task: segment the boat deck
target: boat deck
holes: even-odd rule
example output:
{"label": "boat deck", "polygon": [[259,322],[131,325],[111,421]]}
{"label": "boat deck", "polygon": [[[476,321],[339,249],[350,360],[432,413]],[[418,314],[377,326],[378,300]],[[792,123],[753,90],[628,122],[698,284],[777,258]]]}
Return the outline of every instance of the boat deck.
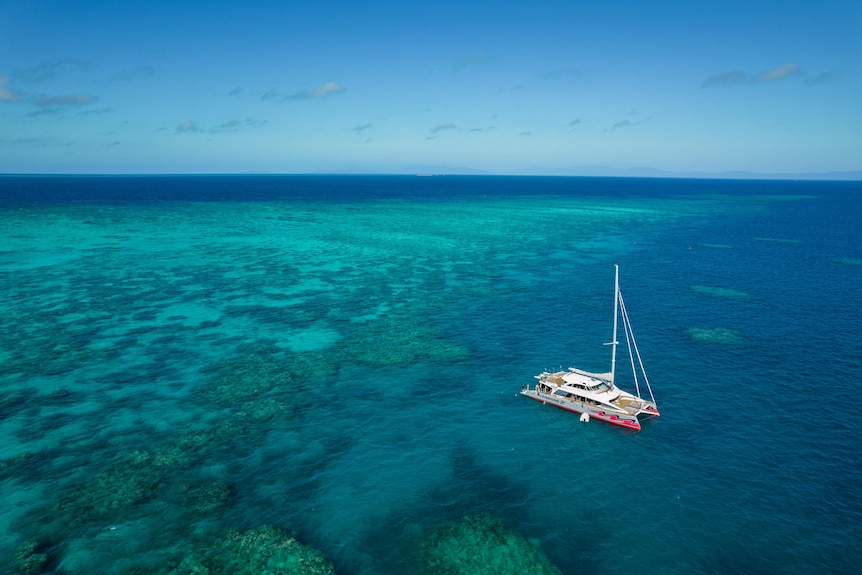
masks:
{"label": "boat deck", "polygon": [[648,406],[647,403],[635,398],[620,397],[610,403],[617,407],[632,415],[636,415]]}

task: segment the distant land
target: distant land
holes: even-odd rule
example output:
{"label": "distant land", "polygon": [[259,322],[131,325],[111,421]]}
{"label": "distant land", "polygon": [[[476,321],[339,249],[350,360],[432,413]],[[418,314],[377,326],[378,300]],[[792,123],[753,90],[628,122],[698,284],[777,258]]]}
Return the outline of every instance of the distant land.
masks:
{"label": "distant land", "polygon": [[536,167],[525,169],[495,172],[460,166],[436,165],[410,165],[402,168],[388,169],[376,169],[365,166],[350,166],[334,171],[321,171],[320,174],[414,174],[423,176],[438,175],[491,175],[611,177],[654,178],[730,179],[775,180],[821,180],[862,181],[862,171],[805,172],[795,173],[766,173],[743,171],[708,172],[698,171],[670,171],[644,167],[622,168],[613,168],[602,166],[577,166],[562,168]]}
{"label": "distant land", "polygon": [[[644,177],[667,178],[737,179],[761,179],[816,180],[862,180],[862,171],[841,171],[818,173],[805,172],[795,173],[763,173],[744,171],[707,172],[697,171],[668,171],[645,167],[637,167],[625,169],[619,169],[596,166],[586,166],[582,167],[573,167],[558,171],[555,175],[586,176]],[[536,175],[546,172],[539,169],[538,173],[531,170],[524,171],[522,175]]]}

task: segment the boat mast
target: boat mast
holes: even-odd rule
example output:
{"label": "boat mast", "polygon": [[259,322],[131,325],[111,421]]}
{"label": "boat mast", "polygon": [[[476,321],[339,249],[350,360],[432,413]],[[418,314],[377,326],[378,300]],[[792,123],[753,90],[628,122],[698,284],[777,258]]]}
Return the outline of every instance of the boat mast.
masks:
{"label": "boat mast", "polygon": [[618,268],[619,266],[615,264],[615,277],[614,300],[613,325],[613,337],[610,343],[612,347],[611,368],[611,382],[613,383],[615,376],[616,353],[618,344],[617,337],[618,312],[619,298],[619,283],[618,278],[619,272]]}

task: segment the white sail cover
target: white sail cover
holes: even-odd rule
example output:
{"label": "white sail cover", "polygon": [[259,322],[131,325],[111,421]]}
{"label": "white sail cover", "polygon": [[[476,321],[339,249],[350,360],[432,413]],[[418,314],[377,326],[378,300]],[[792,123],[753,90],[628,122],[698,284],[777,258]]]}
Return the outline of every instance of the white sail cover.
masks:
{"label": "white sail cover", "polygon": [[570,372],[592,378],[606,381],[613,382],[614,376],[613,372],[601,373],[595,373],[570,367],[568,368]]}

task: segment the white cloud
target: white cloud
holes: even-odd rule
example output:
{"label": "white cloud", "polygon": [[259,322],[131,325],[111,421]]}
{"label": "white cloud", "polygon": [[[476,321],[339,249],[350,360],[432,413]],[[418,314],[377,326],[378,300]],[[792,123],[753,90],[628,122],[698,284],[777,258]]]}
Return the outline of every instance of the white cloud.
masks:
{"label": "white cloud", "polygon": [[467,68],[484,62],[487,58],[485,54],[479,50],[466,55],[460,58],[453,64],[453,72],[459,72]]}
{"label": "white cloud", "polygon": [[21,100],[23,97],[23,95],[11,89],[5,87],[9,82],[9,78],[5,76],[0,76],[0,101],[7,101],[5,102]]}
{"label": "white cloud", "polygon": [[805,84],[812,86],[824,83],[825,82],[829,82],[837,78],[837,74],[833,72],[823,72],[816,75],[811,76],[807,76],[804,80]]}
{"label": "white cloud", "polygon": [[335,82],[326,82],[314,90],[311,95],[315,98],[324,97],[331,95],[338,94],[344,92],[345,88],[339,84]]}
{"label": "white cloud", "polygon": [[456,129],[456,127],[453,123],[449,122],[437,126],[431,129],[431,134],[436,134],[444,131]]}
{"label": "white cloud", "polygon": [[[22,101],[36,109],[26,115],[33,116],[62,113],[69,108],[88,106],[98,101],[99,97],[86,93],[79,93],[62,95],[25,93],[14,90],[9,87],[10,78],[6,76],[0,76],[0,102]],[[14,74],[16,79],[27,81],[36,81],[49,80],[55,77],[60,68],[71,67],[82,70],[87,70],[91,67],[89,63],[75,59],[67,59],[42,64],[34,67],[19,71]]]}
{"label": "white cloud", "polygon": [[238,129],[243,126],[243,122],[236,120],[231,120],[215,127],[212,131],[234,131]]}
{"label": "white cloud", "polygon": [[31,117],[64,113],[68,109],[91,105],[99,100],[99,98],[90,94],[80,93],[81,94],[59,95],[33,95],[26,98],[27,103],[28,103],[37,109],[26,114]]}
{"label": "white cloud", "polygon": [[43,95],[31,97],[30,102],[35,106],[41,108],[63,108],[73,106],[80,106],[92,104],[99,99],[93,95],[81,93],[82,94],[76,94],[60,96],[49,96]]}
{"label": "white cloud", "polygon": [[[265,120],[256,120],[252,118],[247,118],[244,120],[238,120],[236,119],[227,121],[208,130],[210,133],[232,132],[236,132],[246,128],[254,128],[263,126],[266,122]],[[195,131],[204,131],[202,128]]]}
{"label": "white cloud", "polygon": [[263,101],[274,99],[281,96],[273,87],[261,95],[260,98]]}
{"label": "white cloud", "polygon": [[740,71],[731,71],[715,75],[708,78],[703,82],[703,87],[723,85],[746,85],[760,83],[768,83],[782,80],[795,75],[804,75],[801,69],[797,64],[789,63],[785,63],[780,65],[773,69],[767,70],[754,75]]}
{"label": "white cloud", "polygon": [[[318,99],[340,94],[346,91],[345,87],[335,82],[326,82],[312,90],[303,90],[291,95],[285,96],[281,99],[286,100],[299,100]],[[269,99],[271,90],[261,99]]]}
{"label": "white cloud", "polygon": [[759,82],[768,82],[781,80],[795,74],[801,73],[798,65],[790,63],[786,63],[779,66],[774,69],[763,72],[757,75],[754,81]]}
{"label": "white cloud", "polygon": [[198,132],[204,131],[198,127],[195,121],[191,120],[187,120],[178,125],[175,129],[175,134]]}
{"label": "white cloud", "polygon": [[436,139],[438,135],[442,132],[453,130],[457,129],[456,125],[450,122],[449,122],[435,126],[435,127],[430,130],[430,134],[424,140],[432,140]]}
{"label": "white cloud", "polygon": [[712,76],[706,79],[703,84],[704,87],[719,85],[745,84],[749,82],[749,76],[743,72],[737,71],[731,71]]}
{"label": "white cloud", "polygon": [[[205,133],[215,134],[232,133],[251,128],[260,128],[266,124],[266,120],[256,120],[252,118],[247,118],[243,120],[234,119],[229,120],[210,128],[206,128],[198,125],[196,121],[192,120],[188,120],[181,123],[174,129],[174,134],[193,133]],[[166,128],[161,128],[156,131],[164,131]]]}
{"label": "white cloud", "polygon": [[[633,120],[625,119],[619,121],[613,124],[610,128],[604,131],[614,131],[620,129],[626,129],[635,127],[639,126],[652,119],[652,115],[642,119],[637,119]],[[626,114],[626,116],[632,116],[638,113],[636,109]]]}

